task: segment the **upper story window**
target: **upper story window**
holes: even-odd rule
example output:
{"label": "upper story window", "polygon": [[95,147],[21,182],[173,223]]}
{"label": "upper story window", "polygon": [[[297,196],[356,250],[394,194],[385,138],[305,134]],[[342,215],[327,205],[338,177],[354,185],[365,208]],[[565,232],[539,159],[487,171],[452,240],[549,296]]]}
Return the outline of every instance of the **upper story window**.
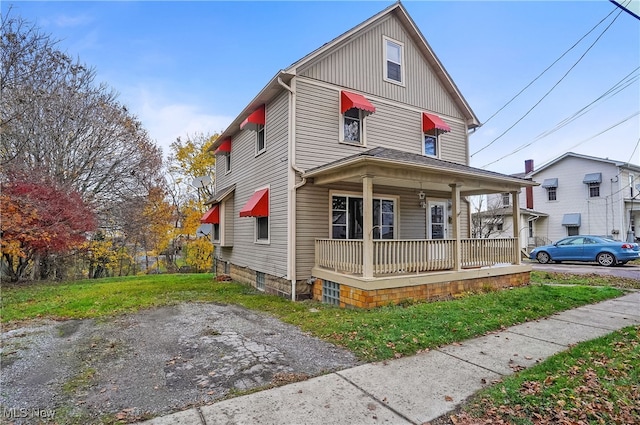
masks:
{"label": "upper story window", "polygon": [[428,131],[423,134],[424,139],[423,148],[423,154],[431,156],[438,156],[438,136],[435,130]]}
{"label": "upper story window", "polygon": [[403,49],[404,48],[403,43],[384,37],[385,64],[384,73],[384,80],[400,84],[404,84],[403,72],[404,68],[403,63],[404,58]]}
{"label": "upper story window", "polygon": [[266,151],[265,128],[266,118],[265,105],[262,105],[255,110],[241,123],[240,128],[242,130],[256,131],[256,137],[255,154],[258,155],[265,151]]}
{"label": "upper story window", "polygon": [[630,196],[632,199],[635,195],[635,190],[634,186],[635,182],[635,178],[633,174],[629,174],[629,182],[630,192]]}
{"label": "upper story window", "polygon": [[591,174],[586,174],[582,182],[588,186],[588,198],[600,197],[600,185],[602,181],[602,173],[589,173]]}
{"label": "upper story window", "polygon": [[256,131],[256,155],[266,151],[265,134],[265,126],[263,125],[258,125]]}
{"label": "upper story window", "polygon": [[231,172],[231,154],[230,152],[224,155],[223,154],[224,160],[225,174],[227,174]]}
{"label": "upper story window", "polygon": [[222,155],[224,163],[224,168],[225,174],[231,172],[231,138],[226,138],[217,148],[215,151],[215,155]]}
{"label": "upper story window", "polygon": [[423,145],[422,149],[424,155],[439,157],[440,156],[439,135],[443,132],[449,132],[450,128],[441,118],[436,115],[423,112],[422,117]]}
{"label": "upper story window", "polygon": [[352,144],[365,145],[365,117],[371,113],[375,112],[375,108],[364,96],[350,92],[342,91],[340,103],[341,121],[340,141]]}
{"label": "upper story window", "polygon": [[362,144],[362,121],[360,109],[352,108],[344,112],[343,118],[344,134],[344,141]]}
{"label": "upper story window", "polygon": [[548,201],[555,201],[557,200],[557,196],[558,178],[552,178],[548,179],[545,179],[542,185],[542,187],[546,189],[547,191],[547,195]]}
{"label": "upper story window", "polygon": [[502,206],[504,207],[508,207],[510,204],[510,194],[508,193],[502,193],[501,197],[502,199]]}

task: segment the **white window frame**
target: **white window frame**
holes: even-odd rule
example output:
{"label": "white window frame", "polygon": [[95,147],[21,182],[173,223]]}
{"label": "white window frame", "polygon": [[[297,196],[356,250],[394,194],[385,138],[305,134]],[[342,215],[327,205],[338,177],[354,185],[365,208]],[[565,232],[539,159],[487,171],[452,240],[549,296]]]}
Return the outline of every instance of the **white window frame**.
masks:
{"label": "white window frame", "polygon": [[345,138],[344,125],[345,127],[345,114],[343,113],[340,114],[340,132],[339,136],[340,142],[352,146],[362,147],[366,147],[366,128],[365,121],[366,115],[361,109],[355,108],[351,108],[357,110],[359,115],[360,129],[360,140],[359,142],[347,140]]}
{"label": "white window frame", "polygon": [[[383,36],[383,77],[384,81],[401,86],[405,86],[405,62],[404,58],[405,56],[404,43],[401,42],[386,36]],[[400,63],[394,61],[388,60],[388,47],[389,43],[399,46],[400,50]],[[388,76],[388,62],[396,63],[396,64],[400,65],[400,81],[393,79]]]}
{"label": "white window frame", "polygon": [[[268,189],[268,197],[269,201],[268,214],[270,214],[266,217],[254,217],[254,244],[269,245],[270,241],[271,219],[270,221],[271,213],[271,197],[272,193],[271,192],[270,185],[266,185],[255,190],[254,193],[264,189]],[[258,220],[262,218],[267,218],[267,239],[258,239],[258,231],[259,229],[258,224]]]}
{"label": "white window frame", "polygon": [[[261,124],[257,124],[256,131],[255,156],[257,156],[265,152],[267,148],[266,141],[266,125]],[[262,134],[262,142],[263,146],[261,150],[259,146],[260,137]]]}
{"label": "white window frame", "polygon": [[[600,198],[600,193],[601,183],[593,182],[595,183],[589,183],[585,186],[587,186],[587,195],[589,199],[594,198]],[[592,195],[592,189],[594,189],[597,188],[597,193],[598,191],[597,197],[596,195]]]}
{"label": "white window frame", "polygon": [[[383,194],[383,195],[373,193],[372,200],[381,200],[392,201],[394,204],[394,211],[393,218],[394,222],[393,227],[394,235],[393,239],[386,239],[378,238],[373,240],[395,240],[399,239],[400,225],[399,204],[399,196]],[[343,191],[336,191],[330,190],[328,203],[329,217],[329,239],[333,239],[333,197],[335,196],[363,198],[363,194],[359,192]],[[348,227],[347,229],[347,237],[348,235]],[[341,238],[336,240],[342,240]]]}
{"label": "white window frame", "polygon": [[231,164],[231,152],[229,152],[225,154],[224,165],[225,175],[231,173],[232,169]]}
{"label": "white window frame", "polygon": [[[550,202],[555,202],[558,200],[557,197],[557,187],[548,187],[547,189],[546,187],[547,193],[547,201]],[[553,194],[554,199],[549,199],[551,198],[551,194]]]}
{"label": "white window frame", "polygon": [[[422,133],[422,155],[431,157],[438,158],[440,157],[440,148],[439,133],[437,129],[433,129]],[[427,136],[435,138],[435,154],[427,154],[425,147],[425,139]]]}

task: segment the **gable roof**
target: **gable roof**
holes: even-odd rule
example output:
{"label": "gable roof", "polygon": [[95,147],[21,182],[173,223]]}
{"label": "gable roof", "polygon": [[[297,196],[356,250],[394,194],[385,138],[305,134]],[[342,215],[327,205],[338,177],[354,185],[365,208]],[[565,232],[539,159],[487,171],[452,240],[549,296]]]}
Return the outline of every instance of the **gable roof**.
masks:
{"label": "gable roof", "polygon": [[612,165],[616,167],[628,168],[628,169],[640,172],[640,166],[627,162],[612,160],[608,158],[602,158],[585,155],[572,152],[568,152],[554,159],[531,172],[526,176],[530,178],[540,172],[556,164],[569,157],[601,162]]}
{"label": "gable roof", "polygon": [[375,22],[389,15],[393,15],[401,22],[416,45],[434,71],[439,80],[456,105],[462,112],[470,129],[481,126],[480,122],[459,90],[402,4],[398,1],[377,14],[368,19],[313,51],[284,69],[279,71],[247,106],[242,111],[223,132],[209,150],[215,150],[222,140],[235,134],[243,120],[257,108],[271,100],[285,88],[283,83],[288,85],[291,80],[305,65],[335,49]]}

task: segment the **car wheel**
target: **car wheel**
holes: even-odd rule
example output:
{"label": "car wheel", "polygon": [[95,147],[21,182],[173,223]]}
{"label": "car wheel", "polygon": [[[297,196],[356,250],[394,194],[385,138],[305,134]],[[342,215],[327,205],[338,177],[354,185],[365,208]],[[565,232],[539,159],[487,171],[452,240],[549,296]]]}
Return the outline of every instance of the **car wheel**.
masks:
{"label": "car wheel", "polygon": [[602,266],[613,266],[617,263],[616,259],[612,254],[605,252],[598,254],[597,259],[598,264]]}
{"label": "car wheel", "polygon": [[536,256],[537,261],[542,264],[546,264],[549,263],[550,259],[550,258],[549,254],[543,251],[541,252],[539,252]]}

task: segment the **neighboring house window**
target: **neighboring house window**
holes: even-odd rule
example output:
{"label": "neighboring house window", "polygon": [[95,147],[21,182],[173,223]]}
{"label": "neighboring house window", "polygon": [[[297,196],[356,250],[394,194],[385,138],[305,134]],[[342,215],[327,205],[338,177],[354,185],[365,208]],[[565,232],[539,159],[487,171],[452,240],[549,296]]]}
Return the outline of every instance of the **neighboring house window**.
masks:
{"label": "neighboring house window", "polygon": [[363,122],[362,117],[361,110],[356,108],[352,108],[344,112],[343,116],[344,124],[344,141],[355,143],[362,144],[363,140],[362,135],[362,124]]}
{"label": "neighboring house window", "polygon": [[438,156],[438,139],[437,130],[434,129],[427,132],[423,133],[423,138],[424,142],[423,146],[424,152],[422,154],[432,156]]}
{"label": "neighboring house window", "polygon": [[508,207],[510,204],[510,194],[508,193],[503,193],[502,196],[502,204],[504,207]]}
{"label": "neighboring house window", "polygon": [[567,235],[570,236],[574,236],[579,235],[579,227],[577,226],[567,226]]}
{"label": "neighboring house window", "polygon": [[533,222],[534,221],[530,220],[528,222],[528,236],[529,238],[533,238],[534,233]]}
{"label": "neighboring house window", "polygon": [[590,183],[588,184],[589,190],[589,196],[590,198],[599,197],[600,195],[600,183]]}
{"label": "neighboring house window", "polygon": [[[363,201],[361,197],[349,196],[332,196],[332,239],[363,239]],[[393,239],[395,232],[395,200],[374,198],[373,203],[373,239]]]}
{"label": "neighboring house window", "polygon": [[557,199],[557,188],[555,187],[548,187],[547,190],[548,200],[551,201],[556,201]]}
{"label": "neighboring house window", "polygon": [[265,134],[265,126],[263,125],[257,125],[256,132],[256,155],[266,151]]}
{"label": "neighboring house window", "polygon": [[629,177],[630,195],[631,198],[635,197],[634,196],[634,183],[635,179],[633,174],[630,174]]}
{"label": "neighboring house window", "polygon": [[384,37],[385,57],[384,79],[391,82],[403,84],[403,44]]}

